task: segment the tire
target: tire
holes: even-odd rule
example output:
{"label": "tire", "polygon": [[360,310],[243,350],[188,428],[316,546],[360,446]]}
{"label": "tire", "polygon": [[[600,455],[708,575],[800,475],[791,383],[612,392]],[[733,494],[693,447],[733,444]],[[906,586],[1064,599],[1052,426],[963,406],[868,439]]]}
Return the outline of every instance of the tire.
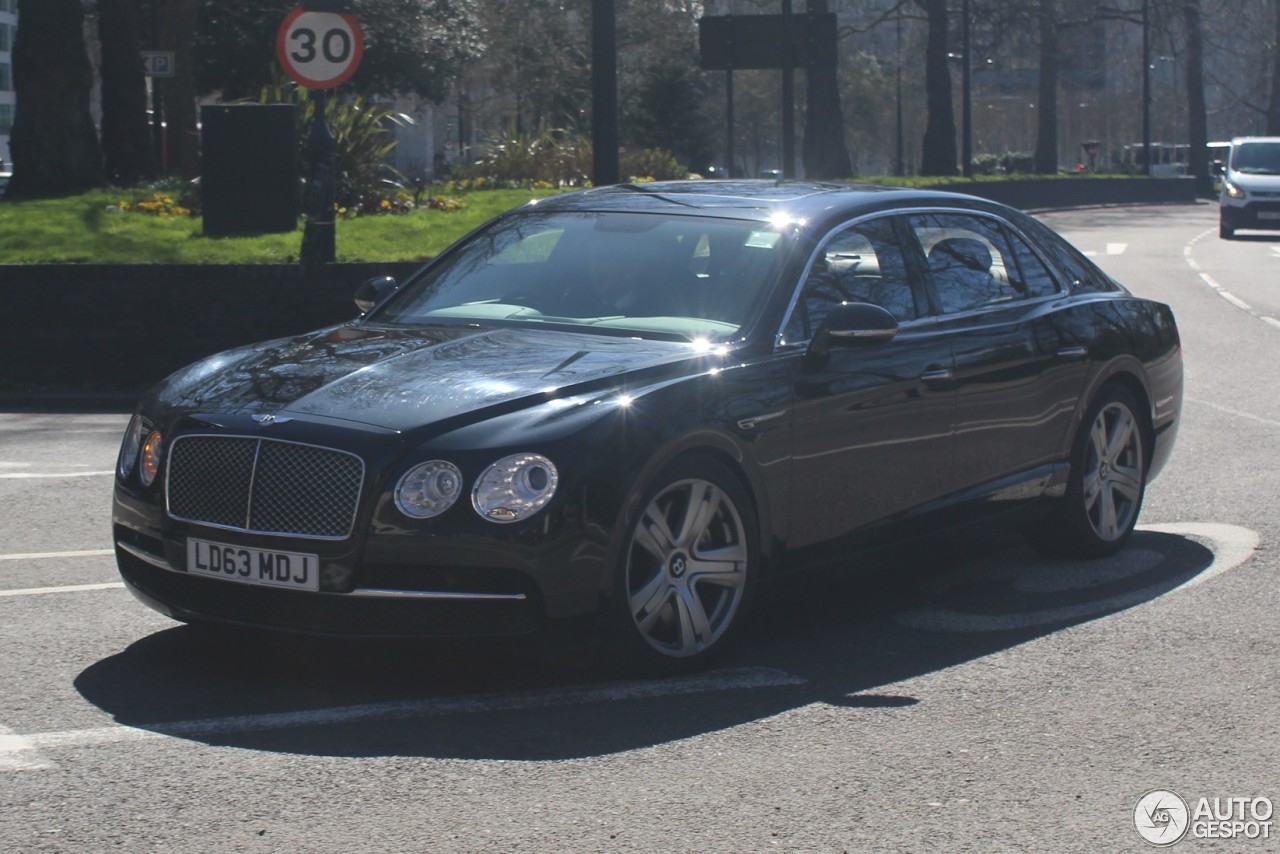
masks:
{"label": "tire", "polygon": [[1105,386],[1083,420],[1073,444],[1067,490],[1057,511],[1034,533],[1033,544],[1047,552],[1074,557],[1097,558],[1115,554],[1126,544],[1137,521],[1145,491],[1148,461],[1148,430],[1134,395],[1123,386],[1112,384]]}
{"label": "tire", "polygon": [[647,673],[678,673],[700,668],[728,647],[745,618],[758,567],[758,525],[750,499],[739,478],[725,466],[709,458],[687,457],[675,461],[654,478],[628,522],[618,562],[615,590],[609,616],[611,663]]}
{"label": "tire", "polygon": [[1235,235],[1235,229],[1229,225],[1225,215],[1220,215],[1220,222],[1219,233],[1220,239],[1227,240],[1233,240]]}

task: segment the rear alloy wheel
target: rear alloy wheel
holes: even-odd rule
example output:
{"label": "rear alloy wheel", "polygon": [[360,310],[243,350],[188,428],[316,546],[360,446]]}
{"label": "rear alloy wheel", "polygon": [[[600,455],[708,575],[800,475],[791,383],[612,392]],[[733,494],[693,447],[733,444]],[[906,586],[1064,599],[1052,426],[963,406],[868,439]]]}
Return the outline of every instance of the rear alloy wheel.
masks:
{"label": "rear alloy wheel", "polygon": [[1067,493],[1060,511],[1050,522],[1045,544],[1054,551],[1081,557],[1103,557],[1119,551],[1127,541],[1136,523],[1144,496],[1147,458],[1144,425],[1138,414],[1140,410],[1132,393],[1117,384],[1106,387],[1087,415],[1074,445]]}
{"label": "rear alloy wheel", "polygon": [[640,658],[668,670],[696,666],[720,648],[742,618],[755,559],[755,520],[745,494],[734,475],[712,460],[690,459],[669,468],[650,490],[640,514],[631,529],[622,557],[622,586],[631,645]]}

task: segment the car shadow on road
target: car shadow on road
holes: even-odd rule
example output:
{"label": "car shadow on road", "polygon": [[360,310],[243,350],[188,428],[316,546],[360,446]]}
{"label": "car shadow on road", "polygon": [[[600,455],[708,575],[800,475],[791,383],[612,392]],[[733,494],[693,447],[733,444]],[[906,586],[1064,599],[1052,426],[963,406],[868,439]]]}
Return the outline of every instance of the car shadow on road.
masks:
{"label": "car shadow on road", "polygon": [[85,669],[74,682],[82,696],[111,715],[118,724],[204,743],[308,755],[442,757],[474,759],[549,760],[590,757],[643,748],[728,729],[813,704],[862,709],[868,714],[908,714],[919,702],[901,682],[953,667],[1152,601],[1194,580],[1214,563],[1213,551],[1190,537],[1140,530],[1117,557],[1089,562],[1047,560],[1017,542],[942,543],[881,555],[872,573],[788,577],[761,591],[749,634],[710,672],[665,680],[626,680],[581,663],[574,644],[310,640],[268,635],[239,636],[185,625],[156,633]]}

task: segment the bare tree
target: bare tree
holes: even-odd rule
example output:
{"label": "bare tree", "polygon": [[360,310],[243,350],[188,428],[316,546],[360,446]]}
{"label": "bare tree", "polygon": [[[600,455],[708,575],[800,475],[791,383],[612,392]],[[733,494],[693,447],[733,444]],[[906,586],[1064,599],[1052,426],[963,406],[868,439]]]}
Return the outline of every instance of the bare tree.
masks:
{"label": "bare tree", "polygon": [[1274,136],[1280,135],[1280,0],[1273,0],[1275,28],[1275,36],[1272,43],[1273,58],[1270,94],[1266,111],[1266,134]]}
{"label": "bare tree", "polygon": [[1188,99],[1189,159],[1188,167],[1196,179],[1197,192],[1203,195],[1213,195],[1213,179],[1209,170],[1207,118],[1203,72],[1203,45],[1200,0],[1184,0],[1182,7],[1187,46],[1186,69],[1186,82]]}
{"label": "bare tree", "polygon": [[77,192],[103,184],[101,151],[89,108],[92,73],[83,38],[84,16],[80,0],[41,0],[23,4],[21,26],[17,28],[12,54],[15,94],[21,108],[17,111],[9,142],[15,170],[5,198],[26,198]]}
{"label": "bare tree", "polygon": [[949,20],[946,0],[916,0],[926,11],[928,23],[925,76],[926,98],[928,115],[922,150],[921,176],[945,176],[957,174],[956,126],[952,98],[952,84],[948,62],[948,40]]}
{"label": "bare tree", "polygon": [[98,34],[101,45],[102,119],[101,129],[105,171],[108,179],[117,185],[130,186],[147,176],[151,170],[150,136],[147,114],[145,77],[140,51],[137,0],[98,0]]}
{"label": "bare tree", "polygon": [[1040,64],[1038,78],[1038,95],[1037,134],[1034,162],[1035,172],[1049,174],[1056,173],[1058,168],[1058,90],[1060,65],[1059,42],[1059,24],[1055,0],[1040,0],[1037,16]]}

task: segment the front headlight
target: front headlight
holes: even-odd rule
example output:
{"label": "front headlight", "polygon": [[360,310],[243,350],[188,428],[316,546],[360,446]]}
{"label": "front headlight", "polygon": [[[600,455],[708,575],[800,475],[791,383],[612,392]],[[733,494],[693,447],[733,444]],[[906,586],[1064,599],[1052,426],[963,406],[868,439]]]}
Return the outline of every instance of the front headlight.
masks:
{"label": "front headlight", "polygon": [[144,486],[149,486],[156,480],[161,464],[163,445],[163,439],[160,432],[155,431],[148,436],[142,447],[139,475],[140,480]]}
{"label": "front headlight", "polygon": [[419,519],[430,518],[441,514],[454,504],[462,490],[462,475],[457,467],[445,461],[434,460],[414,466],[402,476],[395,489],[395,503],[399,510],[408,517]]}
{"label": "front headlight", "polygon": [[1238,186],[1224,179],[1222,184],[1227,195],[1231,198],[1237,199],[1244,198],[1245,192]]}
{"label": "front headlight", "polygon": [[558,473],[554,464],[541,454],[523,453],[506,457],[490,465],[480,476],[473,490],[472,501],[475,510],[485,518],[498,523],[511,523],[526,519],[546,505],[554,495],[558,484]]}
{"label": "front headlight", "polygon": [[119,455],[117,471],[121,479],[127,479],[137,464],[139,452],[142,444],[144,427],[140,414],[135,414],[126,429]]}

